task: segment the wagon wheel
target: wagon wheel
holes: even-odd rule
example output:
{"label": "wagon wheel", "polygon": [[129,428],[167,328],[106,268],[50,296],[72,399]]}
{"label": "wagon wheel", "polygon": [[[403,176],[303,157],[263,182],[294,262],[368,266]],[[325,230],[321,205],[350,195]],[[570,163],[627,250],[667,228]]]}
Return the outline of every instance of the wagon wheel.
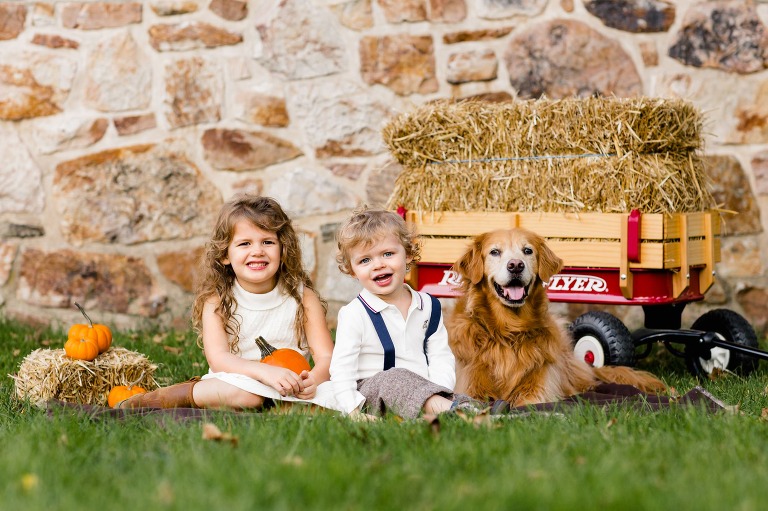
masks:
{"label": "wagon wheel", "polygon": [[635,362],[635,348],[630,332],[621,320],[610,314],[602,311],[590,311],[576,318],[569,327],[574,343],[574,351],[577,357],[595,367],[600,367],[604,365],[614,365],[633,366]]}
{"label": "wagon wheel", "polygon": [[[757,368],[758,362],[756,358],[719,347],[712,347],[709,351],[709,359],[702,358],[701,348],[694,345],[687,345],[685,351],[685,358],[687,367],[692,374],[700,378],[709,376],[716,369],[747,375]],[[714,309],[705,313],[694,322],[691,328],[695,330],[714,332],[726,341],[751,347],[758,348],[758,342],[756,333],[748,321],[740,315],[728,309]]]}

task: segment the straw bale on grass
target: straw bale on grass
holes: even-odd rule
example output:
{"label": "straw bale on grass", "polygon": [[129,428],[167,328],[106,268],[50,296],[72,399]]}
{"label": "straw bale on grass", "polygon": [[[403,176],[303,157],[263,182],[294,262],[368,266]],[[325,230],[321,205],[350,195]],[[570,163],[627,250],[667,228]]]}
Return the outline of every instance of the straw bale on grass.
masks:
{"label": "straw bale on grass", "polygon": [[28,398],[35,406],[44,407],[46,402],[53,399],[76,403],[106,405],[108,392],[113,386],[134,384],[149,390],[156,389],[158,385],[153,376],[157,366],[153,364],[142,354],[119,347],[112,347],[92,361],[75,360],[66,355],[64,349],[38,349],[32,352],[22,361],[18,373],[10,376],[15,380],[16,397],[22,400]]}
{"label": "straw bale on grass", "polygon": [[694,212],[714,208],[714,204],[699,153],[702,147],[702,117],[692,105],[684,101],[653,98],[572,98],[560,100],[545,99],[499,103],[476,101],[437,101],[392,119],[383,129],[383,137],[392,154],[404,167],[387,206],[428,211],[456,211],[625,212],[636,208],[645,213]]}

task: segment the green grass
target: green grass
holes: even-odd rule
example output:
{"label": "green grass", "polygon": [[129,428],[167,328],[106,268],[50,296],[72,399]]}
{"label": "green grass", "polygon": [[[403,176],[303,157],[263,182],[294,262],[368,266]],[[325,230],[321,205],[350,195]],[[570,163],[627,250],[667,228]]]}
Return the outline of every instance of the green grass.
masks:
{"label": "green grass", "polygon": [[[50,414],[12,399],[13,379],[0,380],[0,508],[11,510],[177,510],[330,509],[353,510],[402,509],[432,510],[588,509],[763,510],[768,504],[768,424],[759,417],[768,404],[765,367],[746,379],[731,377],[703,384],[718,397],[739,408],[739,413],[708,414],[698,409],[683,408],[654,413],[582,406],[563,416],[536,416],[498,421],[480,428],[455,417],[442,419],[438,428],[422,421],[400,422],[393,417],[374,423],[357,423],[331,414],[301,415],[211,413],[207,420],[238,439],[237,444],[202,439],[202,421],[180,422],[133,418],[123,421],[91,418],[70,412]],[[157,376],[166,382],[179,381],[207,370],[191,334],[155,333],[116,335],[115,344],[140,351],[160,365]],[[15,373],[24,356],[38,347],[60,347],[62,334],[0,322],[0,365],[4,375]],[[695,385],[678,360],[657,347],[655,358],[646,365],[683,393]]]}

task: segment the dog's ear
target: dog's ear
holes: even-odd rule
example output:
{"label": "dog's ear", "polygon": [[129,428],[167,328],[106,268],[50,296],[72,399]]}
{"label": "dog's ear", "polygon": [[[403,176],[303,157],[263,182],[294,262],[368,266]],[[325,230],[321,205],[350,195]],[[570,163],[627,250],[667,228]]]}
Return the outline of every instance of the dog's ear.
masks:
{"label": "dog's ear", "polygon": [[537,236],[536,243],[537,247],[538,269],[538,274],[542,281],[542,282],[547,283],[551,277],[558,273],[563,268],[563,260],[555,254],[549,247],[543,237]]}
{"label": "dog's ear", "polygon": [[471,285],[476,285],[483,279],[484,271],[484,263],[482,255],[482,247],[485,239],[485,235],[479,235],[474,238],[469,248],[464,254],[454,265],[454,269],[459,273],[463,280],[471,283]]}

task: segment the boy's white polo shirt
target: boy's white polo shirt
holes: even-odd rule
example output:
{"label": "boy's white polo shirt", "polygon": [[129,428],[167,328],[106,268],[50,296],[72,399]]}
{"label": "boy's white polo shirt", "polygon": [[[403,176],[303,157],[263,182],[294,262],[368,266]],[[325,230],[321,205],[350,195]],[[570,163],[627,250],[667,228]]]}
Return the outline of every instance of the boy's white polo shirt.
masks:
{"label": "boy's white polo shirt", "polygon": [[[423,349],[424,338],[430,317],[432,305],[428,295],[416,292],[404,283],[411,295],[412,299],[405,319],[395,306],[389,304],[364,288],[359,295],[373,311],[381,314],[395,348],[395,367],[407,369],[437,384],[452,390],[455,385],[455,359],[448,345],[447,332],[444,325],[442,314],[437,329],[427,343],[428,364]],[[360,403],[362,396],[357,390],[357,381],[370,377],[383,370],[384,350],[371,320],[361,300],[356,298],[339,310],[334,351],[330,368],[331,377],[338,400],[346,407],[353,402]]]}

